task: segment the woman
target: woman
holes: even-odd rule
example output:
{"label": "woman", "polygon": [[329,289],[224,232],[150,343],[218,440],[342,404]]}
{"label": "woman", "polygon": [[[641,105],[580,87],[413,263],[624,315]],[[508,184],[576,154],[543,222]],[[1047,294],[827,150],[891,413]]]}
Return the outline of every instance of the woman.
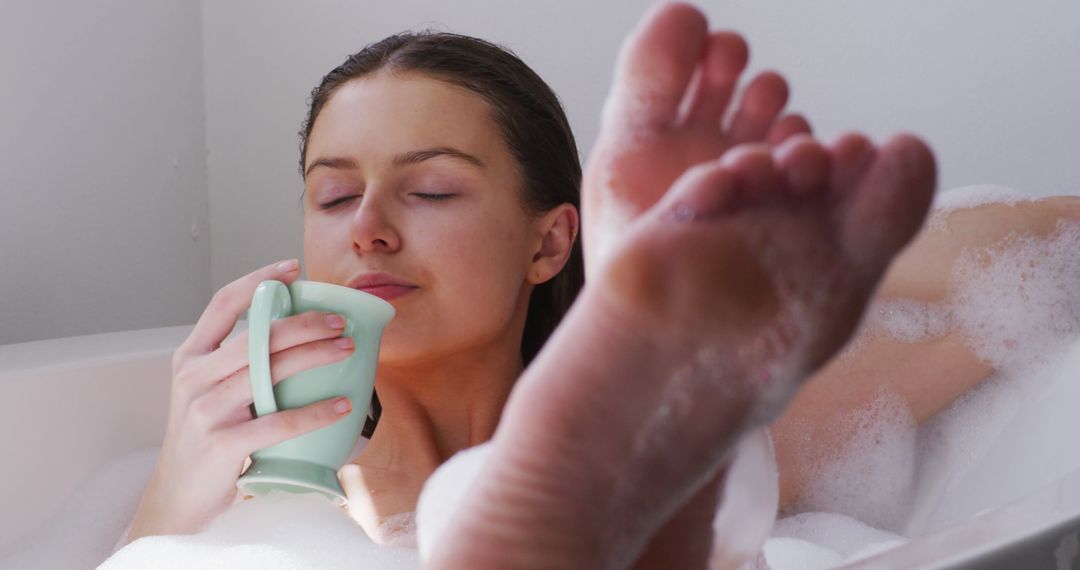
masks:
{"label": "woman", "polygon": [[[397,35],[366,48],[326,76],[315,92],[302,136],[301,173],[305,181],[305,261],[309,279],[363,288],[392,302],[399,313],[384,335],[376,385],[382,412],[367,448],[341,474],[353,517],[376,539],[386,539],[380,528],[388,518],[413,511],[420,488],[430,473],[456,451],[490,439],[513,384],[567,310],[582,282],[577,189],[582,175],[570,129],[552,91],[517,58],[486,42],[447,34]],[[325,425],[349,411],[348,402],[335,400],[252,420],[246,366],[246,336],[225,340],[262,279],[295,280],[300,273],[297,262],[285,262],[249,274],[219,291],[174,359],[174,386],[167,434],[159,462],[142,499],[129,536],[196,531],[235,501],[235,483],[250,452]],[[644,153],[602,142],[594,155],[593,172],[606,172],[606,164],[646,190],[632,193],[646,210],[687,167],[720,155],[734,144],[761,141],[777,145],[810,129],[800,117],[779,115],[788,95],[781,77],[766,72],[750,83],[728,130],[718,128],[732,88],[746,63],[746,47],[735,34],[716,33],[686,51],[687,79],[699,64],[706,70],[689,88],[690,112],[681,129],[658,129],[656,149]],[[338,345],[342,323],[332,315],[304,314],[274,323],[272,368],[275,379],[346,357],[352,347]],[[777,155],[778,168],[789,173],[792,153],[821,157],[822,148],[803,140]],[[898,248],[922,218],[915,207],[896,231]],[[922,160],[918,188],[924,197],[932,186],[932,166]],[[632,70],[635,60],[666,51],[643,48],[623,61]],[[883,148],[880,163],[900,154],[911,143]],[[911,181],[893,175],[891,194],[910,189]],[[680,153],[680,160],[661,160],[663,152]],[[635,87],[627,72],[616,81]],[[829,159],[843,159],[844,144]],[[886,248],[874,256],[884,259],[893,254]],[[686,145],[667,144],[681,136]],[[781,473],[790,467],[781,455]],[[738,159],[727,166],[737,172]]]}
{"label": "woman", "polygon": [[[361,454],[340,473],[353,516],[377,540],[383,520],[414,510],[420,487],[433,470],[456,451],[490,439],[512,386],[570,306],[583,281],[578,209],[581,170],[571,130],[554,93],[515,56],[487,42],[454,34],[395,35],[366,48],[329,73],[313,92],[310,111],[302,132],[301,171],[305,184],[304,253],[308,279],[357,287],[390,300],[398,314],[384,332],[376,381],[378,428],[365,430],[371,438]],[[333,400],[256,419],[250,417],[245,334],[227,339],[258,283],[269,278],[289,282],[299,277],[299,264],[293,259],[252,272],[219,290],[174,358],[172,398],[165,442],[127,537],[196,532],[236,500],[235,482],[251,452],[331,423],[350,410],[348,401]],[[351,350],[334,315],[302,314],[273,323],[271,371],[275,380],[346,357]],[[780,117],[787,88],[776,73],[764,73],[749,84],[740,105],[756,111],[740,113],[747,140],[776,143],[808,129],[800,117]],[[745,46],[741,63],[728,71],[737,77],[745,64]]]}
{"label": "woman", "polygon": [[[352,516],[377,540],[381,523],[388,517],[414,510],[421,485],[432,471],[456,451],[490,439],[511,386],[571,304],[583,280],[577,208],[581,171],[572,131],[553,91],[517,57],[485,41],[449,34],[401,34],[369,46],[329,73],[312,93],[310,112],[301,133],[301,174],[304,180],[304,253],[308,279],[358,288],[392,302],[398,314],[384,332],[376,381],[378,426],[352,468],[343,474]],[[219,290],[173,360],[173,390],[167,432],[158,463],[140,502],[128,540],[144,535],[195,532],[235,501],[235,483],[250,452],[331,423],[350,410],[347,400],[331,400],[257,419],[250,417],[245,334],[226,340],[259,282],[268,278],[291,282],[300,275],[295,259],[258,270]],[[273,323],[271,367],[274,380],[345,358],[353,350],[336,315],[305,313]]]}
{"label": "woman", "polygon": [[[402,34],[369,46],[329,73],[314,91],[302,134],[301,171],[305,184],[304,253],[308,279],[357,287],[390,300],[398,312],[384,333],[376,382],[378,427],[361,454],[341,474],[353,517],[378,541],[385,520],[414,510],[419,490],[430,473],[454,452],[490,439],[513,383],[566,312],[583,281],[577,205],[581,171],[571,130],[553,92],[514,55],[481,40],[448,34]],[[349,402],[338,399],[257,419],[250,417],[245,334],[226,340],[259,282],[270,278],[290,282],[299,276],[299,264],[294,259],[253,272],[219,290],[173,360],[173,390],[168,427],[159,460],[141,500],[127,540],[147,535],[196,532],[236,500],[235,483],[250,452],[329,424],[350,411]],[[788,94],[782,77],[766,71],[748,84],[731,128],[683,157],[687,167],[720,154],[733,143],[766,141],[775,146],[810,129],[798,115],[780,115]],[[333,315],[305,314],[276,321],[272,331],[272,370],[275,380],[346,357],[353,348],[339,335],[344,324]],[[722,112],[726,104],[708,104],[713,90],[735,83],[746,63],[746,47],[738,36],[724,32],[713,39],[706,63],[722,80],[706,77],[696,92],[694,122]],[[637,172],[657,165],[656,158],[637,158]],[[659,178],[675,178],[682,170],[668,168]],[[653,184],[662,191],[670,182]]]}

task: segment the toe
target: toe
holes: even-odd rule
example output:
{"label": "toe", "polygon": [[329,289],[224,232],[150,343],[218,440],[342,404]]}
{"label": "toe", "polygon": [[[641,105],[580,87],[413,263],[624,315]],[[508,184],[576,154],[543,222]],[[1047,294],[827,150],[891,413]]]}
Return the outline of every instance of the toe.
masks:
{"label": "toe", "polygon": [[776,120],[770,128],[766,137],[766,142],[771,146],[778,147],[791,137],[802,134],[812,134],[812,129],[810,124],[802,115],[796,114],[788,114]]}
{"label": "toe", "polygon": [[830,185],[838,194],[845,195],[860,181],[873,161],[876,151],[871,141],[861,134],[855,133],[849,133],[842,136],[831,145],[830,151],[832,167]]}
{"label": "toe", "polygon": [[865,173],[847,194],[841,204],[841,242],[853,263],[875,281],[892,257],[911,239],[921,226],[931,202],[936,182],[936,167],[932,152],[920,139],[909,135],[898,135],[879,149]]}
{"label": "toe", "polygon": [[829,182],[830,159],[828,151],[808,134],[790,137],[786,142],[774,151],[775,162],[783,177],[786,182],[786,186],[793,194],[805,196],[815,193],[823,193]]}
{"label": "toe", "polygon": [[620,53],[612,89],[605,107],[604,123],[611,126],[667,126],[676,120],[681,101],[685,98],[688,86],[702,55],[707,36],[707,23],[703,14],[695,7],[681,3],[669,3],[653,8],[626,40]]}
{"label": "toe", "polygon": [[715,32],[708,37],[704,59],[695,77],[694,84],[690,91],[684,123],[698,122],[717,127],[733,95],[740,75],[745,68],[748,60],[749,49],[747,43],[739,34],[732,32]]}
{"label": "toe", "polygon": [[762,144],[749,144],[736,147],[729,151],[721,158],[720,163],[733,174],[736,180],[740,199],[749,203],[760,203],[782,194],[784,185],[768,147]]}
{"label": "toe", "polygon": [[730,131],[731,137],[734,143],[763,142],[770,128],[776,121],[777,117],[787,102],[789,94],[787,82],[780,74],[770,71],[761,73],[750,82],[745,91],[731,122]]}
{"label": "toe", "polygon": [[686,221],[713,217],[726,211],[738,200],[736,181],[734,174],[722,166],[719,161],[711,161],[696,166],[690,169],[674,183],[670,191],[656,209],[660,216],[677,221]]}

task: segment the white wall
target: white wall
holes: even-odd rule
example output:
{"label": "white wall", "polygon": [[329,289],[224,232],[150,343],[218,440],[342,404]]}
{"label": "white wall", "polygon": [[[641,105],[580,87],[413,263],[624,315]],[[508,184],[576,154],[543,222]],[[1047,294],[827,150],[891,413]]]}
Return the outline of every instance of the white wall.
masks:
{"label": "white wall", "polygon": [[[827,2],[709,0],[703,3],[714,25],[740,29],[751,42],[751,69],[776,68],[788,75],[794,87],[793,107],[807,114],[820,134],[829,139],[853,125],[879,139],[899,129],[923,134],[938,153],[943,188],[993,181],[1033,194],[1080,193],[1080,167],[1074,159],[1080,146],[1080,65],[1075,60],[1080,51],[1080,3],[1068,1],[962,0],[906,0],[902,2],[831,0]],[[309,92],[326,72],[367,43],[403,29],[429,26],[479,36],[508,45],[544,77],[562,98],[584,154],[595,137],[599,112],[620,41],[649,3],[644,0],[592,2],[481,1],[451,2],[433,0],[399,3],[334,1],[249,3],[204,1],[205,59],[214,289],[273,259],[301,255],[300,179],[296,172],[298,132]]]}
{"label": "white wall", "polygon": [[[204,2],[205,67],[207,91],[207,133],[213,255],[213,288],[218,288],[249,271],[277,259],[301,255],[302,211],[298,205],[303,185],[297,171],[299,154],[297,133],[306,114],[307,98],[322,76],[364,45],[405,29],[429,27],[473,35],[509,46],[551,83],[564,102],[583,149],[591,140],[619,41],[637,19],[645,2],[567,2],[503,1],[382,3],[339,1],[294,2],[270,1],[254,4],[208,0]],[[610,6],[621,7],[612,14]]]}
{"label": "white wall", "polygon": [[193,322],[209,295],[209,251],[199,4],[185,0],[117,0],[101,2],[4,0],[0,16],[0,343]]}
{"label": "white wall", "polygon": [[[0,169],[4,199],[0,208],[0,343],[89,332],[194,322],[213,290],[265,263],[302,254],[297,135],[310,91],[327,72],[365,44],[406,28],[433,27],[480,36],[509,46],[548,80],[563,99],[583,153],[591,146],[618,45],[649,2],[642,0],[569,1],[504,0],[383,2],[335,0],[202,0],[181,0],[100,2],[94,10],[77,1],[4,0],[0,26],[0,72],[4,75],[0,117]],[[1069,0],[930,0],[880,1],[709,0],[704,3],[714,25],[737,28],[751,40],[751,69],[777,68],[793,80],[793,107],[807,114],[826,139],[853,125],[878,138],[900,129],[918,132],[930,141],[940,159],[942,188],[992,181],[1033,194],[1080,193],[1080,168],[1074,160],[1080,145],[1079,3]]]}

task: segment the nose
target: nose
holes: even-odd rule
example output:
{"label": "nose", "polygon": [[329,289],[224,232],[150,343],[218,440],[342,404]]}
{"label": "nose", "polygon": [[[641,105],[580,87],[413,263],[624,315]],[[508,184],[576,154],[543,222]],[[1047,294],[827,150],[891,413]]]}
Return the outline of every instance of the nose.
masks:
{"label": "nose", "polygon": [[385,204],[377,192],[368,191],[361,200],[361,204],[354,214],[351,229],[354,251],[361,254],[382,253],[390,253],[400,248],[400,236],[392,219],[389,205]]}

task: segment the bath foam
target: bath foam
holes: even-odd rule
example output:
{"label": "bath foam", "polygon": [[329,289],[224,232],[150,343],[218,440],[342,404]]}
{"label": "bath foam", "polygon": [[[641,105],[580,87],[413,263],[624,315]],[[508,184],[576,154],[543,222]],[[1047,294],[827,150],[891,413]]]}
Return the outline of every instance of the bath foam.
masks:
{"label": "bath foam", "polygon": [[1080,417],[1075,412],[1076,402],[1080,401],[1080,341],[1080,337],[1042,363],[1034,364],[1022,370],[1002,374],[974,390],[924,426],[921,443],[922,489],[906,533],[914,537],[928,534],[970,518],[983,511],[1003,506],[1080,469],[1080,456],[1068,451],[1075,433],[1080,433]]}
{"label": "bath foam", "polygon": [[326,569],[415,569],[420,567],[416,550],[377,545],[369,539],[357,523],[336,505],[315,494],[294,495],[282,492],[273,492],[237,504],[213,521],[207,531],[191,536],[157,536],[138,539],[117,552],[100,566],[100,570],[143,569],[257,569],[261,570]]}
{"label": "bath foam", "polygon": [[[862,522],[889,528],[910,537],[919,537],[971,519],[980,512],[1001,507],[1080,469],[1080,456],[1064,451],[1080,428],[1080,416],[1074,412],[1080,390],[1080,223],[1062,222],[1054,235],[1046,237],[1014,236],[990,250],[964,252],[956,264],[948,302],[933,306],[899,298],[876,303],[871,309],[856,342],[871,335],[885,334],[909,343],[950,333],[958,334],[979,357],[996,367],[998,372],[919,428],[914,448],[915,481],[910,517],[899,527],[884,524],[870,516],[855,514]],[[852,476],[852,453],[847,453],[831,467],[831,474],[841,478],[817,489],[817,503],[803,506],[853,514],[843,499],[858,496],[839,481]],[[774,531],[773,536],[786,542],[767,542],[766,554],[786,544],[829,559],[827,539],[805,535],[796,543]],[[890,474],[866,471],[867,479],[859,484],[866,490],[889,480]],[[907,461],[912,451],[905,445],[898,446],[897,461]],[[887,543],[865,545],[865,554],[887,547]],[[867,434],[881,432],[882,426],[864,425]],[[967,198],[962,207],[974,204],[977,191]]]}
{"label": "bath foam", "polygon": [[896,532],[901,530],[906,522],[915,492],[917,426],[902,398],[894,393],[884,391],[867,406],[841,416],[837,419],[851,437],[837,455],[821,461],[797,502],[789,511],[797,513],[814,512],[836,513],[852,517],[871,526]]}
{"label": "bath foam", "polygon": [[997,204],[1014,205],[1021,202],[1032,201],[1032,198],[1011,188],[995,185],[982,184],[954,188],[936,195],[933,203],[929,225],[931,229],[944,229],[946,220],[949,214],[956,210],[976,207],[991,204]]}
{"label": "bath foam", "polygon": [[415,512],[407,512],[389,516],[379,527],[380,541],[384,546],[417,549],[417,528]]}
{"label": "bath foam", "polygon": [[754,570],[824,570],[834,568],[843,564],[844,559],[842,555],[825,547],[810,541],[794,538],[777,537],[768,539],[763,548],[761,563]]}
{"label": "bath foam", "polygon": [[[876,302],[868,309],[864,329],[870,334],[885,334],[902,342],[912,343],[941,336],[947,332],[949,321],[949,311],[938,306],[907,299],[891,299]],[[864,339],[867,335],[860,334]]]}
{"label": "bath foam", "polygon": [[905,543],[907,539],[902,536],[871,527],[853,518],[838,514],[821,512],[823,513],[804,513],[778,520],[770,538],[763,547],[763,557],[771,570],[806,570],[812,568],[830,568],[854,562]]}
{"label": "bath foam", "polygon": [[929,304],[907,299],[891,299],[874,302],[859,337],[875,334],[886,334],[903,342],[916,342],[954,331],[983,360],[998,369],[1023,368],[1046,360],[1045,355],[1061,347],[1064,342],[1080,334],[1080,223],[1062,221],[1053,235],[1044,237],[1014,235],[991,249],[970,249],[962,252],[955,263],[947,303]]}
{"label": "bath foam", "polygon": [[158,453],[157,447],[128,454],[104,466],[81,483],[58,513],[36,534],[23,543],[18,550],[0,553],[0,568],[51,570],[61,568],[92,568],[109,556],[135,511],[140,493],[153,469]]}
{"label": "bath foam", "polygon": [[965,336],[965,340],[979,356],[997,368],[1021,367],[1044,360],[1042,355],[1055,348],[1060,348],[1063,341],[1080,335],[1080,223],[1060,222],[1055,234],[1047,239],[1025,236],[1012,237],[997,251],[990,253],[978,251],[964,252],[957,262],[950,294],[952,300],[952,319]]}
{"label": "bath foam", "polygon": [[932,305],[907,299],[890,299],[876,302],[869,310],[863,334],[884,333],[904,342],[914,342],[938,336],[955,328],[979,356],[997,368],[1034,363],[1047,350],[1080,333],[1080,253],[1080,223],[1061,221],[1053,234],[1046,237],[1012,235],[990,249],[967,249],[957,258],[950,281],[948,302]]}

